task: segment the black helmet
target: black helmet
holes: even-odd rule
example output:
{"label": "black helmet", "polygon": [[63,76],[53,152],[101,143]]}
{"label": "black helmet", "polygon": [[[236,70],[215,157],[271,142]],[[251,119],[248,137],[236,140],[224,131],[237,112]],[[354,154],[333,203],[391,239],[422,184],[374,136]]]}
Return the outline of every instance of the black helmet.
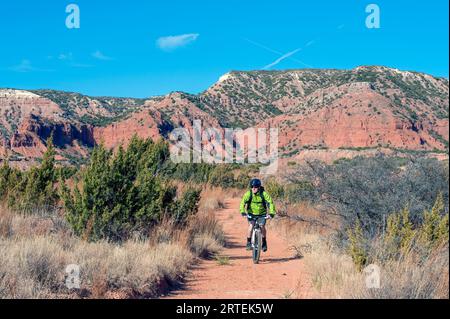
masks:
{"label": "black helmet", "polygon": [[261,184],[262,186],[261,180],[257,179],[252,179],[250,183],[250,187],[259,187],[257,188],[261,187]]}

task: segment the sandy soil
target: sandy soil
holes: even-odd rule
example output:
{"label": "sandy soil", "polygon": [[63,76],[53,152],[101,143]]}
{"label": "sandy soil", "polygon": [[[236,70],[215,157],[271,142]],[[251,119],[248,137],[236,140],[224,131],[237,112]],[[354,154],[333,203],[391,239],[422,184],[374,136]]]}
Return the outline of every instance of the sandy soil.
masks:
{"label": "sandy soil", "polygon": [[222,224],[227,237],[227,246],[219,255],[229,257],[229,264],[220,265],[216,259],[204,260],[194,266],[185,284],[180,290],[173,291],[164,298],[183,299],[223,299],[294,298],[308,298],[311,290],[311,285],[302,260],[295,257],[294,253],[283,239],[273,231],[268,231],[268,251],[262,254],[260,263],[256,265],[252,263],[251,252],[245,250],[247,222],[238,214],[239,198],[234,198],[226,201],[226,208],[217,212],[218,218]]}

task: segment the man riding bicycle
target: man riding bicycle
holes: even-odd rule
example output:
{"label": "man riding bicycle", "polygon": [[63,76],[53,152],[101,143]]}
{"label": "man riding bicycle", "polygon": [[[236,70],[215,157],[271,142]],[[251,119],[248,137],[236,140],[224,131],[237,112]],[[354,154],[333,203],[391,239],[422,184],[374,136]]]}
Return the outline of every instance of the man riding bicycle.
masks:
{"label": "man riding bicycle", "polygon": [[249,226],[247,236],[246,250],[251,250],[251,235],[253,226],[256,220],[258,219],[261,226],[262,238],[262,250],[267,252],[267,244],[265,223],[268,211],[270,218],[273,218],[276,213],[274,204],[271,197],[264,189],[260,180],[258,179],[252,179],[250,183],[250,190],[245,193],[240,204],[240,211],[241,215],[248,218]]}

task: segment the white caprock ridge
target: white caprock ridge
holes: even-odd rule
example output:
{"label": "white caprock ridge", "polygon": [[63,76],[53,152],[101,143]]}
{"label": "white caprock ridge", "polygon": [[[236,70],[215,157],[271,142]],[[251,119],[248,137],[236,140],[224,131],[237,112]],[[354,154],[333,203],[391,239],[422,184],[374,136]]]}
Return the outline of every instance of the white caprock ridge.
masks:
{"label": "white caprock ridge", "polygon": [[39,97],[39,96],[35,94],[28,91],[19,90],[11,89],[0,89],[0,96],[9,98],[9,97],[28,98],[34,98]]}
{"label": "white caprock ridge", "polygon": [[223,75],[219,78],[218,83],[224,82],[225,81],[232,77],[232,76],[231,72],[229,72]]}

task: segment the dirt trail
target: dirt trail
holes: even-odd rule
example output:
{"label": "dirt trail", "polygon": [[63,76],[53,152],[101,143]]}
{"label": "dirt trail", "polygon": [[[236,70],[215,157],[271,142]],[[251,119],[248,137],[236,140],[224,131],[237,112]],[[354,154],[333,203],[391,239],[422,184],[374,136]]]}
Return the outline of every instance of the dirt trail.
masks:
{"label": "dirt trail", "polygon": [[185,284],[180,290],[174,291],[165,298],[182,299],[228,299],[289,298],[308,298],[311,288],[310,281],[304,269],[304,265],[301,259],[294,257],[294,252],[290,250],[286,242],[273,230],[268,232],[268,251],[262,254],[260,263],[256,265],[252,263],[251,252],[245,250],[245,242],[247,223],[238,213],[239,198],[233,198],[226,201],[226,208],[217,212],[217,216],[222,225],[227,237],[227,245],[219,255],[229,257],[229,264],[220,266],[216,259],[202,261],[192,269]]}

